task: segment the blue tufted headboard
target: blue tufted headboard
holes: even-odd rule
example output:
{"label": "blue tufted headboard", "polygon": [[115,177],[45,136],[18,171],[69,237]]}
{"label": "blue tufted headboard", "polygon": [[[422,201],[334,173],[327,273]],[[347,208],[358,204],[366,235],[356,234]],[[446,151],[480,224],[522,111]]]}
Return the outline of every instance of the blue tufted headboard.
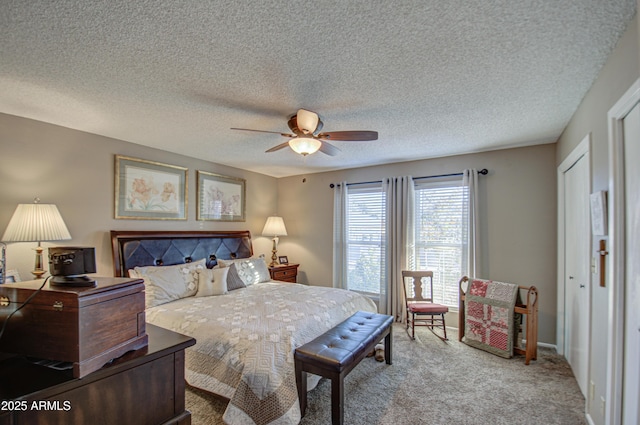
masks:
{"label": "blue tufted headboard", "polygon": [[207,267],[211,268],[217,263],[217,259],[247,258],[253,255],[250,231],[111,231],[112,248],[114,265],[114,277],[126,277],[129,269],[139,266],[171,265],[194,261],[204,258],[207,259]]}

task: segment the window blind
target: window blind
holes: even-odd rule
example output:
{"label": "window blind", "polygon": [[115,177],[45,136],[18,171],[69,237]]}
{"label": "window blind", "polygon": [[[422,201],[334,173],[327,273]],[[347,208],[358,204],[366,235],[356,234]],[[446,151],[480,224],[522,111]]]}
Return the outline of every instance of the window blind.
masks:
{"label": "window blind", "polygon": [[432,185],[424,184],[416,186],[416,227],[416,270],[430,270],[434,272],[434,301],[453,307],[458,307],[458,281],[462,277],[463,263],[463,254],[465,246],[465,227],[464,214],[467,196],[466,191],[460,182],[440,183]]}
{"label": "window blind", "polygon": [[351,188],[348,193],[347,246],[347,264],[348,270],[347,281],[348,289],[372,295],[379,295],[385,274],[385,195],[380,187],[373,188]]}

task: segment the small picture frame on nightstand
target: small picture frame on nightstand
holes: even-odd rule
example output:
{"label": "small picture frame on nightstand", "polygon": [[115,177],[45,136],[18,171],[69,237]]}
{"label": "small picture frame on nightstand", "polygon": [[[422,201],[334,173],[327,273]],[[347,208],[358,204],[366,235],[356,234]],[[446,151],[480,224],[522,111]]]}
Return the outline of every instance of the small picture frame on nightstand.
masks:
{"label": "small picture frame on nightstand", "polygon": [[4,282],[0,282],[1,283],[13,283],[20,282],[21,280],[20,276],[17,270],[7,270],[6,273]]}
{"label": "small picture frame on nightstand", "polygon": [[278,260],[281,265],[287,265],[289,264],[287,256],[280,256],[279,255]]}

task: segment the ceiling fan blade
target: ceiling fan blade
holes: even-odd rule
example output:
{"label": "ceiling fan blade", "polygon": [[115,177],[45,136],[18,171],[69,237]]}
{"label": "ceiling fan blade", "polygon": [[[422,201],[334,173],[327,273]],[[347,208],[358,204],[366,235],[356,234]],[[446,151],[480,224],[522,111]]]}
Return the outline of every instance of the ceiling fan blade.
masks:
{"label": "ceiling fan blade", "polygon": [[341,150],[335,146],[330,144],[326,141],[322,141],[321,147],[318,150],[330,156],[336,156]]}
{"label": "ceiling fan blade", "polygon": [[332,132],[319,133],[317,137],[324,140],[325,139],[336,141],[369,141],[378,139],[378,133],[375,131],[336,131]]}
{"label": "ceiling fan blade", "polygon": [[303,109],[299,109],[296,115],[297,125],[298,129],[304,134],[312,134],[316,131],[319,121],[319,117],[317,113]]}
{"label": "ceiling fan blade", "polygon": [[288,133],[284,133],[272,131],[258,130],[254,129],[238,128],[230,128],[233,130],[249,131],[256,132],[278,134],[285,137],[289,137],[292,138],[296,136]]}
{"label": "ceiling fan blade", "polygon": [[273,152],[289,147],[289,141],[282,143],[271,148],[264,152],[268,153]]}

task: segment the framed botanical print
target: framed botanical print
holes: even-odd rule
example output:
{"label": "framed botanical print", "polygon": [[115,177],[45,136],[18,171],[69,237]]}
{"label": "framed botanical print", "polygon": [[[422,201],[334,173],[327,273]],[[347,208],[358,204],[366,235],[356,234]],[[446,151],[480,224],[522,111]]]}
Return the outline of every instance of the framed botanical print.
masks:
{"label": "framed botanical print", "polygon": [[206,221],[245,221],[245,197],[246,183],[244,179],[229,177],[197,170],[197,220]]}
{"label": "framed botanical print", "polygon": [[187,168],[140,159],[116,155],[115,162],[115,219],[180,220],[187,220],[188,179]]}

